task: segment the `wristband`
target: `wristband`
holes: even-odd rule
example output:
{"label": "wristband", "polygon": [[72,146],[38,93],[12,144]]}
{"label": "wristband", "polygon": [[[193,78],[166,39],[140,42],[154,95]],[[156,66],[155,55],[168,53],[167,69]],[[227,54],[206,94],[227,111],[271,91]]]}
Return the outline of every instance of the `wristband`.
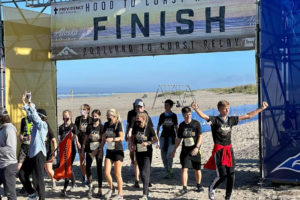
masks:
{"label": "wristband", "polygon": [[200,146],[196,146],[196,148],[200,149],[201,148],[201,144]]}

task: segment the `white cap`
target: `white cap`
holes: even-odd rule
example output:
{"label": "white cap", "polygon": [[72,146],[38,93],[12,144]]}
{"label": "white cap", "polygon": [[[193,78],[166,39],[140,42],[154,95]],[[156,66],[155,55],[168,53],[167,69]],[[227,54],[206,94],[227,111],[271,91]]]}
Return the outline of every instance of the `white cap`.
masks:
{"label": "white cap", "polygon": [[144,107],[145,106],[144,102],[140,99],[136,99],[134,104],[135,106],[139,106]]}

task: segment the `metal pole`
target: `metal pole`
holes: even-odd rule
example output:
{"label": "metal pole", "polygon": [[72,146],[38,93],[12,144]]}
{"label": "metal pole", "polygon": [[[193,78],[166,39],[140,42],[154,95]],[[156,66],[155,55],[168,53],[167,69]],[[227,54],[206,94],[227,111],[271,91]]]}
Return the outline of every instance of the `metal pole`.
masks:
{"label": "metal pole", "polygon": [[[261,57],[260,40],[260,36],[261,32],[260,27],[260,0],[257,0],[257,10],[256,37],[256,53],[255,55],[256,59],[256,63],[257,83],[258,103],[259,108],[261,105],[262,100],[261,89],[261,79],[262,81],[261,72]],[[263,149],[262,151],[263,145],[262,125],[262,117],[261,112],[258,117],[258,121],[259,141],[259,157],[260,177],[263,178],[264,178],[263,166]]]}
{"label": "metal pole", "polygon": [[0,71],[1,81],[0,85],[1,95],[1,107],[3,107],[5,106],[4,101],[4,62],[3,64],[4,60],[4,46],[3,37],[4,39],[3,34],[4,34],[3,30],[2,15],[1,8],[2,10],[2,7],[1,0],[0,1],[0,28],[1,34],[0,34],[1,36],[0,41],[1,39],[0,59]]}

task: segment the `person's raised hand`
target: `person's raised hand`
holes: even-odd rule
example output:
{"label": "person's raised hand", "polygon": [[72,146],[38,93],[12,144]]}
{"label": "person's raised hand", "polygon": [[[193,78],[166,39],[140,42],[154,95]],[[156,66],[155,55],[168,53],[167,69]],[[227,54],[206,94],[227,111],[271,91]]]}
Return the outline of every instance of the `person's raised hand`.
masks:
{"label": "person's raised hand", "polygon": [[193,101],[191,105],[192,109],[197,109],[198,107],[197,102],[195,101]]}
{"label": "person's raised hand", "polygon": [[269,106],[267,102],[265,100],[262,105],[262,109],[264,109],[264,110]]}

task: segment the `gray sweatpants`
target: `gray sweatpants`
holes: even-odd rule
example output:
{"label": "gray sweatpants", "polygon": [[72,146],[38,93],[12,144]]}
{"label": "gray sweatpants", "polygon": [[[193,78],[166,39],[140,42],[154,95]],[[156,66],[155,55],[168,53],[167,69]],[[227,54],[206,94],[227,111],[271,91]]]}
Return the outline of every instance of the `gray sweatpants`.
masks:
{"label": "gray sweatpants", "polygon": [[168,137],[168,149],[166,152],[164,149],[164,142],[165,138],[164,137],[160,137],[160,143],[161,155],[164,167],[165,167],[166,171],[170,171],[168,170],[172,169],[173,162],[173,158],[171,158],[171,154],[172,154],[174,148],[174,144],[172,144],[172,138],[170,137]]}
{"label": "gray sweatpants", "polygon": [[7,166],[8,167],[0,168],[0,185],[2,185],[3,183],[4,189],[4,195],[7,196],[8,200],[15,200],[17,199],[16,194],[16,175],[18,170],[17,169],[17,162],[16,164],[12,164]]}

